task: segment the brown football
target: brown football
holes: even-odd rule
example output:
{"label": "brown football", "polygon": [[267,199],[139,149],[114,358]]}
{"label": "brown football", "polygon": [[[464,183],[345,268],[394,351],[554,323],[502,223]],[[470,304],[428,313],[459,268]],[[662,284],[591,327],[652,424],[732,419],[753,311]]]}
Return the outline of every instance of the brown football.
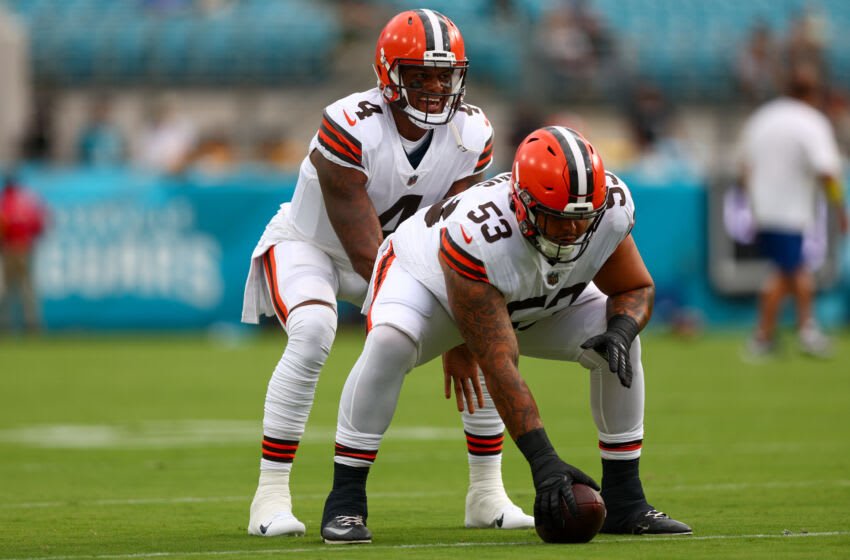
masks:
{"label": "brown football", "polygon": [[600,493],[588,486],[577,482],[573,487],[573,491],[579,511],[579,516],[573,516],[570,512],[565,501],[561,500],[561,508],[565,523],[563,528],[554,528],[541,524],[535,523],[536,532],[545,543],[582,543],[589,542],[600,531],[606,516],[606,508]]}

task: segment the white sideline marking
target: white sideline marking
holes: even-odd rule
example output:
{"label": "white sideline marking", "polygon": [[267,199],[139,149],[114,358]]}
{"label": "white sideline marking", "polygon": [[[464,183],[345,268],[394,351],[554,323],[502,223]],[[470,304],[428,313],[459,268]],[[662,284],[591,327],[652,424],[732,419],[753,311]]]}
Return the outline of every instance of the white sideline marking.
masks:
{"label": "white sideline marking", "polygon": [[678,485],[666,488],[671,491],[719,491],[742,490],[754,488],[770,489],[777,488],[798,488],[818,486],[850,486],[850,480],[842,479],[835,480],[813,480],[791,481],[784,482],[780,481],[775,481],[752,483],[716,483],[696,485]]}
{"label": "white sideline marking", "polygon": [[[0,443],[9,443],[27,447],[57,449],[170,449],[259,442],[262,435],[261,421],[207,419],[187,420],[146,421],[137,423],[97,424],[35,424],[0,430]],[[402,426],[390,427],[383,439],[389,440],[428,441],[454,441],[462,438],[460,425],[453,427]],[[728,446],[728,452],[755,454],[798,451],[825,446],[847,446],[844,440],[831,442],[739,442]],[[334,442],[336,426],[308,426],[302,441],[307,443]],[[653,454],[664,456],[694,453],[705,446],[679,444],[653,446]]]}
{"label": "white sideline marking", "polygon": [[[243,496],[179,497],[80,500],[33,502],[11,502],[0,503],[0,509],[32,509],[54,507],[66,507],[73,503],[74,507],[84,506],[161,505],[191,503],[250,502],[251,495]],[[671,491],[720,491],[770,488],[837,487],[850,486],[850,479],[832,480],[780,481],[745,483],[687,485],[679,485],[666,488]],[[457,496],[456,492],[427,491],[429,492],[374,492],[369,494],[370,499],[397,499],[401,498],[412,499],[439,496]],[[299,494],[297,498],[307,500],[323,500],[328,496],[324,494]],[[518,491],[514,494],[531,494],[531,492]]]}
{"label": "white sideline marking", "polygon": [[[172,421],[147,421],[136,424],[104,424],[82,425],[70,424],[32,425],[0,430],[0,443],[12,443],[28,447],[58,449],[170,449],[239,443],[259,442],[262,436],[262,424],[258,421],[210,420],[176,420]],[[462,439],[461,427],[443,428],[414,426],[410,427],[399,426],[389,428],[384,439],[399,439],[415,441],[442,441]],[[335,435],[335,427],[309,427],[302,441],[311,442],[333,442]]]}
{"label": "white sideline marking", "polygon": [[[78,500],[37,502],[8,503],[0,503],[0,509],[33,509],[53,507],[80,506],[102,506],[107,505],[118,506],[125,505],[129,506],[138,505],[163,505],[187,503],[206,503],[239,502],[249,503],[251,499],[250,495],[242,496],[198,497],[158,498]],[[457,492],[443,491],[430,491],[428,492],[376,492],[368,494],[371,499],[397,499],[401,498],[412,499],[439,496],[457,496]],[[307,500],[323,500],[327,497],[327,493],[321,494],[299,494],[297,498]]]}
{"label": "white sideline marking", "polygon": [[[316,553],[322,555],[333,552],[351,552],[348,546],[318,546],[309,548],[230,550],[200,552],[162,552],[92,555],[77,555],[30,557],[13,558],[7,560],[49,560],[116,559],[221,556],[232,556],[264,554],[302,554]],[[801,538],[828,537],[850,535],[848,531],[822,532],[782,534],[719,535],[693,536],[675,536],[663,537],[659,536],[619,538],[595,541],[589,546],[628,542],[652,543],[674,541],[683,543],[690,541]],[[394,550],[487,547],[526,546],[545,546],[541,541],[531,542],[435,543],[403,545],[362,545],[357,550]]]}

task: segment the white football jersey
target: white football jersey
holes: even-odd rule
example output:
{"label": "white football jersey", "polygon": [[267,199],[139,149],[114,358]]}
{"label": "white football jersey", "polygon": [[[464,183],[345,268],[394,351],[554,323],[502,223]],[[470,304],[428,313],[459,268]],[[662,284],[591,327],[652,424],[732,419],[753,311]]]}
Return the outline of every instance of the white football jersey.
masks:
{"label": "white football jersey", "polygon": [[[493,129],[483,112],[477,107],[465,104],[460,107],[450,124],[435,128],[429,147],[418,166],[413,169],[406,155],[392,115],[379,90],[375,89],[350,95],[329,105],[325,110],[320,128],[310,143],[308,154],[317,148],[329,161],[361,171],[367,176],[366,188],[386,236],[417,211],[442,199],[454,182],[485,170],[492,163],[493,147]],[[307,156],[302,163],[294,195],[288,212],[282,207],[266,231],[286,230],[275,226],[274,222],[288,222],[301,239],[310,240],[327,253],[347,261],[347,257],[329,220],[315,168]]]}
{"label": "white football jersey", "polygon": [[445,283],[440,264],[441,259],[464,277],[493,284],[504,296],[515,328],[522,329],[570,305],[584,290],[617,247],[629,234],[634,224],[634,204],[627,185],[614,175],[606,172],[608,191],[607,208],[584,253],[573,262],[552,264],[520,234],[515,214],[510,205],[510,173],[503,173],[464,192],[418,213],[405,223],[389,238],[398,261],[431,291],[445,308],[449,309]]}

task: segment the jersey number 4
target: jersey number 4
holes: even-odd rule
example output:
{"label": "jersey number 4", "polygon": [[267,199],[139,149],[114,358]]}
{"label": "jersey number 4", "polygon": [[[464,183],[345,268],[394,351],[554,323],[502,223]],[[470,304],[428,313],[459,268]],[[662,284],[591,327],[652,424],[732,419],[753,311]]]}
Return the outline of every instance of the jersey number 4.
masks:
{"label": "jersey number 4", "polygon": [[410,217],[417,211],[422,200],[423,196],[419,195],[407,195],[400,198],[395,204],[380,215],[379,219],[384,237],[388,236],[397,229],[399,225]]}
{"label": "jersey number 4", "polygon": [[359,111],[355,112],[355,114],[360,121],[374,114],[379,113],[383,113],[382,108],[378,105],[372,103],[368,101],[361,101],[358,105]]}

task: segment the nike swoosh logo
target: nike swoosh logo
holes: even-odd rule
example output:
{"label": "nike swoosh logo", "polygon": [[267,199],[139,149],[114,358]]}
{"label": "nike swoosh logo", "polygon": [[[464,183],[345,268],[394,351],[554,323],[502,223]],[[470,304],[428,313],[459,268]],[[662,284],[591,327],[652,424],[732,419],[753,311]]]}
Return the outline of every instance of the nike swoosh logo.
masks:
{"label": "nike swoosh logo", "polygon": [[501,515],[503,516],[501,516],[495,521],[496,527],[501,528],[503,524],[504,520],[504,514]]}
{"label": "nike swoosh logo", "polygon": [[264,536],[266,533],[271,525],[271,523],[267,525],[262,525],[262,523],[259,527],[260,531]]}
{"label": "nike swoosh logo", "polygon": [[325,527],[323,530],[324,533],[329,533],[334,535],[343,536],[350,532],[349,528],[342,529],[334,527]]}
{"label": "nike swoosh logo", "polygon": [[465,231],[462,226],[460,227],[462,234],[462,235],[467,244],[470,244],[472,241],[472,237],[468,235]]}
{"label": "nike swoosh logo", "polygon": [[348,123],[352,127],[356,125],[357,121],[353,119],[349,116],[345,110],[343,110],[344,115]]}

